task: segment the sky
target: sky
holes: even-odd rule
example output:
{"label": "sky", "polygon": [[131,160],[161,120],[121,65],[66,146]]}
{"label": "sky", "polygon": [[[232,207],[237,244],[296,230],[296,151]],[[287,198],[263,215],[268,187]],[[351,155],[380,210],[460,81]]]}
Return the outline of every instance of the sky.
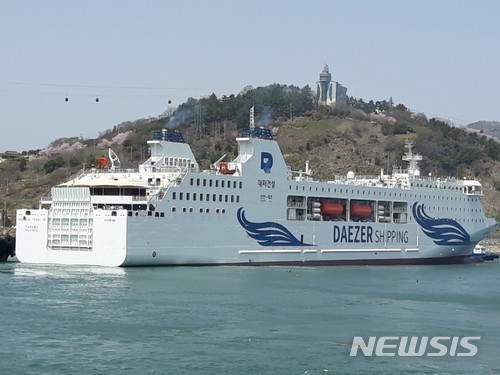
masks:
{"label": "sky", "polygon": [[231,0],[0,0],[0,153],[7,150],[22,151],[43,148],[60,137],[94,138],[121,122],[156,116],[185,102],[189,97],[200,98],[214,93],[218,96],[237,94],[247,85],[258,87],[275,83],[316,88],[316,82],[325,63],[329,65],[332,78],[348,88],[347,95],[366,100],[393,100],[430,117],[446,118],[460,125],[482,120],[500,121],[500,31],[498,24],[500,1],[492,0],[465,1],[459,0],[261,0],[243,1]]}

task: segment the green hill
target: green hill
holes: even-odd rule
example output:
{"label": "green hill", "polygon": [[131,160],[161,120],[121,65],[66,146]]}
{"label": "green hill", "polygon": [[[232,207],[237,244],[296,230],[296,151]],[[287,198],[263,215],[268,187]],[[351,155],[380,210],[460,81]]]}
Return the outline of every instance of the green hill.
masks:
{"label": "green hill", "polygon": [[181,105],[172,113],[165,114],[156,119],[143,119],[118,125],[104,132],[100,138],[84,140],[77,138],[55,140],[48,149],[39,152],[37,156],[6,161],[0,164],[1,197],[0,205],[8,209],[10,218],[14,218],[14,210],[19,207],[36,207],[40,196],[47,193],[53,185],[64,181],[84,167],[95,165],[98,157],[107,155],[107,148],[111,146],[120,158],[123,167],[132,168],[148,157],[146,141],[151,137],[153,131],[165,127],[176,127],[190,144],[201,167],[206,169],[225,153],[227,161],[237,154],[236,138],[240,128],[247,125],[250,106],[255,106],[256,123],[272,129],[292,170],[303,170],[307,159],[316,179],[333,180],[335,175],[345,175],[349,170],[359,174],[379,174],[382,168],[387,172],[400,165],[406,139],[414,142],[414,151],[423,155],[424,159],[420,164],[423,175],[477,178],[483,184],[485,195],[483,200],[486,213],[500,221],[500,143],[480,134],[449,126],[443,122],[410,112],[401,104],[393,107],[390,101],[364,103],[361,99],[352,100],[347,107],[316,107],[310,89],[276,85],[265,88],[248,89],[236,96],[218,98],[214,95],[200,100],[190,99]]}

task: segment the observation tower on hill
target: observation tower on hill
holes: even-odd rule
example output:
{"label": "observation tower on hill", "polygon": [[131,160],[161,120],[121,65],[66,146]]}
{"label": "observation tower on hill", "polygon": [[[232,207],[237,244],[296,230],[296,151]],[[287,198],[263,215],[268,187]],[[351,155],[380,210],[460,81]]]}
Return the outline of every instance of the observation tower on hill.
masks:
{"label": "observation tower on hill", "polygon": [[320,73],[320,78],[317,82],[317,96],[318,104],[329,105],[343,104],[343,105],[347,104],[347,88],[343,86],[339,83],[332,80],[332,76],[330,72],[327,64],[325,64],[324,69]]}

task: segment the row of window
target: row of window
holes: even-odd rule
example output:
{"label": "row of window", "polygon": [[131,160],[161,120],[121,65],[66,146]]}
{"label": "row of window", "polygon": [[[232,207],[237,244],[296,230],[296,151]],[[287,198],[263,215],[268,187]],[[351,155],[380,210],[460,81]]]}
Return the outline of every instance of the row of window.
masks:
{"label": "row of window", "polygon": [[[163,212],[156,212],[148,211],[148,216],[161,217],[161,218],[165,217],[165,213]],[[192,207],[182,207],[182,212],[187,213],[185,212],[193,213],[194,211]],[[227,209],[223,208],[217,208],[213,211],[218,214],[219,213],[225,214]],[[199,213],[210,213],[210,209],[208,208],[203,208],[199,207]],[[171,211],[173,212],[177,212],[177,208],[172,206]],[[133,216],[133,212],[129,210],[128,215],[129,216]],[[112,216],[116,216],[116,212],[112,211]],[[138,212],[135,212],[135,216],[138,216]]]}
{"label": "row of window", "polygon": [[446,211],[465,212],[482,212],[482,209],[480,208],[466,208],[448,207],[439,207],[432,206],[433,211],[434,210],[441,211]]}
{"label": "row of window", "polygon": [[[337,189],[339,194],[357,194],[370,195],[377,196],[376,191],[368,190],[369,191],[362,190],[361,192],[358,188],[356,191],[351,188],[350,193],[348,188],[343,189],[343,188],[338,189],[336,188],[326,188],[322,187],[320,192],[330,192],[337,193]],[[382,195],[382,191],[378,191],[378,196],[383,196],[413,198],[425,198],[423,199],[431,198],[431,195],[427,196],[426,194],[422,195],[402,193],[390,192],[384,191]],[[447,196],[442,198],[448,200],[468,200],[471,199],[467,197],[457,196],[453,197]],[[296,185],[294,190],[298,191],[300,186]],[[433,195],[432,197],[433,199],[440,198],[439,196]],[[305,186],[302,186],[302,191],[306,190]],[[316,187],[314,191],[319,192],[318,187]],[[289,184],[289,190],[292,190],[292,186]],[[309,187],[309,191],[312,191],[312,187]]]}
{"label": "row of window", "polygon": [[194,179],[195,178],[190,178],[190,185],[193,186],[214,187],[218,188],[220,184],[221,189],[222,188],[231,188],[231,186],[235,189],[237,188],[242,189],[242,181],[230,181],[222,180],[214,179],[216,180],[203,178],[203,179],[198,178]]}
{"label": "row of window", "polygon": [[[182,211],[183,213],[190,212],[188,213],[193,213],[194,211],[192,207],[182,207]],[[222,213],[222,214],[226,213],[226,209],[224,208],[217,208],[213,210],[216,213]],[[208,208],[204,208],[200,207],[199,209],[199,213],[210,213],[210,209]],[[176,207],[172,207],[171,210],[172,212],[176,212],[177,211]]]}
{"label": "row of window", "polygon": [[465,219],[459,218],[455,221],[461,222],[465,222],[464,223],[466,222],[469,223],[469,222],[474,223],[483,223],[486,221],[483,219]]}
{"label": "row of window", "polygon": [[177,192],[172,192],[172,200],[190,200],[195,201],[200,200],[198,201],[228,202],[235,203],[233,202],[239,203],[240,199],[239,195],[216,194],[202,193],[179,192],[177,195]]}
{"label": "row of window", "polygon": [[[160,217],[164,217],[165,215],[165,213],[163,212],[158,212],[148,211],[147,214],[149,216]],[[128,211],[128,216],[134,216],[132,215],[139,216],[139,212],[135,211]],[[112,214],[112,216],[116,216],[116,212],[113,211]]]}
{"label": "row of window", "polygon": [[[426,188],[438,188],[438,186],[437,185],[429,184],[418,183],[416,184],[412,183],[411,186]],[[462,189],[460,186],[454,186],[440,185],[439,189],[459,190],[463,190]]]}

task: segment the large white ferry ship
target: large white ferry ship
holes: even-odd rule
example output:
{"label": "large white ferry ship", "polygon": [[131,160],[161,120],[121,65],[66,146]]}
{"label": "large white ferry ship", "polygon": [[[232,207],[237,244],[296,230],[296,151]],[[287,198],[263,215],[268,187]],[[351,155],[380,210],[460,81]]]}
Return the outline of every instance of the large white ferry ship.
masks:
{"label": "large white ferry ship", "polygon": [[196,265],[337,265],[430,264],[461,263],[468,260],[476,244],[496,228],[496,220],[485,217],[481,204],[482,188],[477,180],[421,177],[418,164],[422,157],[413,153],[409,143],[403,160],[409,163],[406,170],[394,171],[391,175],[357,176],[352,172],[331,181],[314,181],[307,165],[304,172],[293,172],[286,164],[278,144],[269,130],[251,127],[242,131],[238,141],[239,153],[234,160],[225,162],[222,157],[210,170],[200,170],[189,145],[184,142],[180,133],[165,129],[154,133],[153,139],[149,141],[150,157],[136,169],[122,169],[115,153],[109,149],[109,160],[100,160],[98,167],[84,170],[68,181],[51,189],[50,195],[42,198],[38,209],[21,209],[17,211],[16,253],[20,262],[116,266]]}

